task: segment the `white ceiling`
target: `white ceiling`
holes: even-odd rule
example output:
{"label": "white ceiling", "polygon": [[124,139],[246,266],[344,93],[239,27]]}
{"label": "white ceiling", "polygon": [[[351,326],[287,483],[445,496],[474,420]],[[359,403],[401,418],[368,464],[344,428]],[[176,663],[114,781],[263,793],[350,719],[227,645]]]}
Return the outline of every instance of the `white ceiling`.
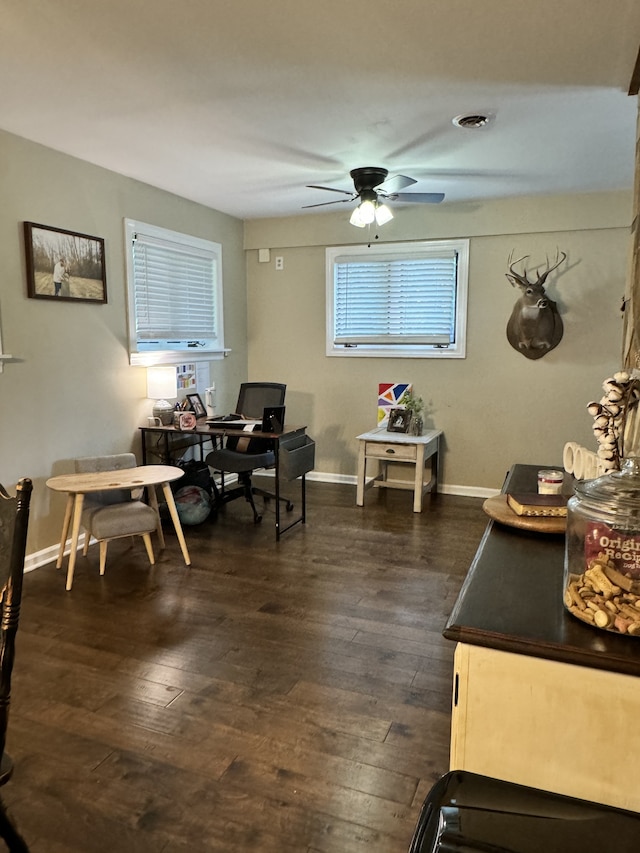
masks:
{"label": "white ceiling", "polygon": [[[640,0],[267,0],[0,0],[0,128],[241,218],[303,214],[302,206],[342,198],[305,186],[316,183],[351,190],[350,169],[375,165],[419,179],[407,192],[445,192],[446,202],[539,193],[587,192],[631,187],[638,98],[627,95],[640,44]],[[452,117],[472,112],[496,116],[483,130],[461,130],[452,125]],[[318,208],[331,212],[344,206]]]}

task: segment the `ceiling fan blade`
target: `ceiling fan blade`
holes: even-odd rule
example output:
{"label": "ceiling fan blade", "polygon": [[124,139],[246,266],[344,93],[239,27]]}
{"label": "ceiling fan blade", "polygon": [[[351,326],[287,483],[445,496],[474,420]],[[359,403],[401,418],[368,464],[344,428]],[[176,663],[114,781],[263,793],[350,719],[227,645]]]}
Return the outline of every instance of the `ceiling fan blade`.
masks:
{"label": "ceiling fan blade", "polygon": [[431,203],[433,204],[442,202],[444,198],[444,193],[395,193],[386,197],[391,201],[397,201],[407,203]]}
{"label": "ceiling fan blade", "polygon": [[403,189],[416,183],[416,180],[404,175],[395,175],[385,180],[375,188],[387,194],[396,193]]}
{"label": "ceiling fan blade", "polygon": [[355,197],[353,191],[346,191],[339,189],[316,185],[307,185],[307,188],[313,188],[328,191],[340,193],[351,196]]}
{"label": "ceiling fan blade", "polygon": [[305,205],[301,207],[305,208],[310,208],[329,205],[340,203],[349,202],[353,199],[349,198],[350,199],[341,199],[328,202],[312,204],[310,205]]}

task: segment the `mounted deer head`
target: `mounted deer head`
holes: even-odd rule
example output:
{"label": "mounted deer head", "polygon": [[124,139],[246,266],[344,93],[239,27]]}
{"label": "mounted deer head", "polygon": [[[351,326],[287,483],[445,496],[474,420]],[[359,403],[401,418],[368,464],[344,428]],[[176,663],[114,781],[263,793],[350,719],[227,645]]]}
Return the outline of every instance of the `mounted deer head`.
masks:
{"label": "mounted deer head", "polygon": [[549,274],[559,266],[567,258],[566,253],[557,253],[554,265],[550,267],[548,257],[545,271],[538,275],[536,282],[528,280],[526,268],[520,273],[515,270],[516,265],[530,257],[526,256],[512,262],[512,253],[509,258],[509,272],[505,274],[512,286],[521,288],[521,295],[515,304],[507,326],[507,338],[512,347],[529,359],[539,359],[558,345],[563,335],[563,324],[555,302],[547,297],[544,286]]}

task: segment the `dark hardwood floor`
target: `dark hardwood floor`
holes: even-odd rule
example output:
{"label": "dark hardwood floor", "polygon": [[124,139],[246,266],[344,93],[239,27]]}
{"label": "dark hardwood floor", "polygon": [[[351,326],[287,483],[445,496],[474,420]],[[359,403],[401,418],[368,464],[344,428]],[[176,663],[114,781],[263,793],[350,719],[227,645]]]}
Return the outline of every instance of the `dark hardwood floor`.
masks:
{"label": "dark hardwood floor", "polygon": [[119,540],[110,544],[105,577],[98,577],[96,545],[78,561],[73,589],[65,593],[63,572],[50,565],[26,575],[16,654],[7,747],[16,769],[1,795],[34,853],[177,853],[205,851],[287,853],[406,853],[422,800],[435,779],[447,770],[453,645],[440,635],[486,524],[480,500],[443,495],[427,500],[422,515],[411,512],[411,492],[367,492],[365,509],[355,507],[355,487],[308,482],[308,524],[295,527],[275,543],[272,507],[261,525],[253,525],[250,509],[241,499],[229,505],[212,521],[185,530],[193,565],[185,568],[175,536],[167,530],[167,548],[150,568],[141,541]]}

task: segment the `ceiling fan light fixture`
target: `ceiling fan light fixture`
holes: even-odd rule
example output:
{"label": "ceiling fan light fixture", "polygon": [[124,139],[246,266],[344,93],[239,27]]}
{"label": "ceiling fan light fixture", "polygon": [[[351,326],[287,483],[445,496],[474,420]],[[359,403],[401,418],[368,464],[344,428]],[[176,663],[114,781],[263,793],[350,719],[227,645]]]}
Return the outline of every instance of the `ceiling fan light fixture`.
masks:
{"label": "ceiling fan light fixture", "polygon": [[390,208],[386,205],[382,203],[378,203],[376,207],[375,214],[375,220],[378,226],[382,226],[393,219],[393,214]]}
{"label": "ceiling fan light fixture", "polygon": [[360,209],[360,204],[353,210],[349,223],[357,227],[364,228],[367,223],[363,221],[361,216]]}
{"label": "ceiling fan light fixture", "polygon": [[376,208],[376,204],[373,200],[364,199],[359,206],[360,218],[365,225],[373,223],[375,219]]}
{"label": "ceiling fan light fixture", "polygon": [[379,226],[383,225],[393,219],[393,214],[388,206],[378,201],[366,198],[354,210],[350,218],[350,224],[363,228],[375,222]]}
{"label": "ceiling fan light fixture", "polygon": [[338,200],[303,206],[307,208],[328,205],[359,199],[359,203],[351,215],[350,223],[357,227],[365,227],[374,223],[380,226],[390,221],[393,217],[393,213],[382,201],[398,201],[405,204],[436,204],[444,200],[444,193],[403,193],[402,189],[417,183],[416,179],[398,174],[389,178],[387,169],[376,167],[364,167],[351,170],[350,175],[354,183],[354,192],[314,184],[307,187],[337,193],[350,197]]}

